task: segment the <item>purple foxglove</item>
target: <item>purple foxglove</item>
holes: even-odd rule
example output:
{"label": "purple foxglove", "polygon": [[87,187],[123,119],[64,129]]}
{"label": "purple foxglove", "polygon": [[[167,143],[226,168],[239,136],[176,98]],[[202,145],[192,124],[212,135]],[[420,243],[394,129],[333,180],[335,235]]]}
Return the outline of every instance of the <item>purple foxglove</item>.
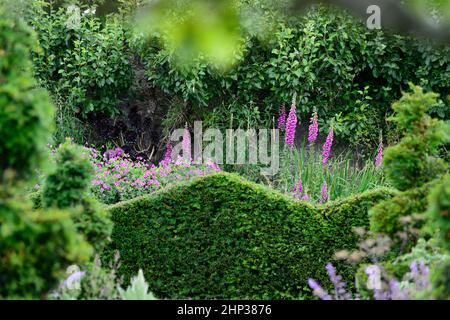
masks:
{"label": "purple foxglove", "polygon": [[294,144],[295,134],[297,122],[296,110],[295,101],[293,101],[288,117],[286,125],[286,130],[285,141],[286,145],[293,147]]}
{"label": "purple foxglove", "polygon": [[314,143],[316,141],[318,134],[318,117],[317,112],[314,112],[310,122],[308,140],[310,144]]}
{"label": "purple foxglove", "polygon": [[323,149],[322,155],[323,159],[323,163],[325,166],[328,162],[328,161],[330,154],[334,136],[333,128],[331,126],[327,137],[322,149]]}
{"label": "purple foxglove", "polygon": [[378,151],[374,161],[376,169],[380,168],[381,164],[382,164],[383,150],[383,145],[381,141],[378,147]]}
{"label": "purple foxglove", "polygon": [[321,193],[321,198],[320,203],[324,203],[328,201],[328,193],[327,184],[325,180],[322,186]]}

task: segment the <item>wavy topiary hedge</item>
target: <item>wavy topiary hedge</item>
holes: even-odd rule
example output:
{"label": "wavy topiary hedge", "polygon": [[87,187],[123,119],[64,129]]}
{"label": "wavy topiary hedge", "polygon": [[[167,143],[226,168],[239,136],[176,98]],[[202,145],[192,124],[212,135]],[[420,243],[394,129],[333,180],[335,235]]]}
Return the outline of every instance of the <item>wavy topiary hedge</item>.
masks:
{"label": "wavy topiary hedge", "polygon": [[[127,282],[141,267],[150,283],[150,290],[160,297],[181,298],[297,298],[311,295],[306,280],[311,276],[324,284],[330,284],[323,268],[337,250],[354,247],[357,239],[351,228],[358,226],[368,226],[367,209],[380,200],[393,196],[395,192],[389,189],[378,189],[324,205],[318,206],[303,202],[297,202],[275,191],[245,180],[234,174],[220,173],[195,179],[189,182],[161,190],[151,195],[120,203],[109,208],[114,225],[111,243],[103,255],[104,260],[111,258],[116,250],[120,251],[122,264],[119,271]],[[353,273],[351,266],[337,263],[338,270],[348,281]]]}

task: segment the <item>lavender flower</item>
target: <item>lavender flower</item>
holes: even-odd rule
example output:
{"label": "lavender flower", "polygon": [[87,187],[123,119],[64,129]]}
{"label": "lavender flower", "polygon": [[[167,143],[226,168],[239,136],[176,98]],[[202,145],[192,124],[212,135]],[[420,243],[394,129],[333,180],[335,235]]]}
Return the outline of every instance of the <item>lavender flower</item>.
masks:
{"label": "lavender flower", "polygon": [[322,152],[323,159],[323,163],[325,166],[328,162],[328,158],[329,158],[332,145],[334,136],[333,127],[330,127],[330,130],[326,139],[326,141],[323,146],[323,154]]}
{"label": "lavender flower", "polygon": [[182,146],[183,154],[183,158],[187,160],[188,164],[192,162],[191,149],[191,139],[189,131],[186,123],[183,135]]}
{"label": "lavender flower", "polygon": [[375,166],[377,169],[380,168],[380,167],[382,163],[383,149],[383,145],[381,141],[378,147],[378,151],[376,156],[375,159]]}
{"label": "lavender flower", "polygon": [[310,144],[312,144],[316,141],[318,134],[318,117],[317,112],[314,112],[309,126],[309,131],[308,140]]}
{"label": "lavender flower", "polygon": [[335,288],[335,293],[337,301],[338,300],[347,300],[351,299],[351,294],[347,293],[346,288],[346,283],[342,281],[342,276],[339,275],[338,276],[334,267],[331,263],[326,264],[326,269],[330,279],[333,284]]}
{"label": "lavender flower", "polygon": [[294,98],[292,104],[288,117],[286,127],[286,132],[285,141],[286,145],[293,147],[294,143],[296,127],[297,123],[296,108],[295,104],[295,100]]}
{"label": "lavender flower", "polygon": [[62,288],[66,287],[70,288],[75,287],[75,288],[79,287],[78,281],[85,275],[85,272],[80,271],[76,271],[63,281],[63,282],[60,287]]}
{"label": "lavender flower", "polygon": [[313,293],[322,300],[332,300],[332,298],[328,293],[328,292],[323,289],[315,280],[310,278],[309,280],[308,278],[308,284],[313,291],[314,291]]}
{"label": "lavender flower", "polygon": [[324,182],[321,189],[321,198],[319,202],[322,203],[324,203],[328,201],[329,197],[328,196],[328,192],[327,183],[325,180]]}
{"label": "lavender flower", "polygon": [[283,131],[285,129],[286,121],[286,114],[285,107],[286,106],[282,105],[278,119],[278,126],[277,126],[279,130]]}

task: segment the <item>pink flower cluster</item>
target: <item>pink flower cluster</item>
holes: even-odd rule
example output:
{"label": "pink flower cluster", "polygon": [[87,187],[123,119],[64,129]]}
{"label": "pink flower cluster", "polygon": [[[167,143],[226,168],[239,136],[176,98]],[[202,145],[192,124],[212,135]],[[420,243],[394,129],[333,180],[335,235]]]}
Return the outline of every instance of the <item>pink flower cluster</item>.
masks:
{"label": "pink flower cluster", "polygon": [[314,112],[309,126],[309,131],[308,140],[310,144],[314,143],[316,141],[318,134],[318,117],[317,112]]}
{"label": "pink flower cluster", "polygon": [[377,154],[375,158],[375,159],[374,163],[376,168],[379,169],[381,167],[383,154],[383,144],[381,140],[380,143],[378,147]]}
{"label": "pink flower cluster", "polygon": [[325,166],[328,162],[328,161],[330,154],[334,136],[333,127],[330,127],[330,129],[324,145],[323,144],[322,161]]}
{"label": "pink flower cluster", "polygon": [[296,108],[295,101],[293,101],[288,117],[286,127],[285,144],[291,147],[295,146],[294,145],[294,143],[296,128],[297,123]]}

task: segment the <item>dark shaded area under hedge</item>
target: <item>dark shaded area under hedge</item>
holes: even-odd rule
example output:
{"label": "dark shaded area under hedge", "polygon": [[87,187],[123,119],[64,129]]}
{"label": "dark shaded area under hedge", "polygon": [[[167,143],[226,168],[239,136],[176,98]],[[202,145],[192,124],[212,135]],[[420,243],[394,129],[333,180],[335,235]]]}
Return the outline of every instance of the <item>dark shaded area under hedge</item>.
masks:
{"label": "dark shaded area under hedge", "polygon": [[[121,266],[119,271],[126,283],[141,267],[150,285],[150,290],[162,298],[194,298],[198,299],[233,298],[296,298],[312,296],[306,280],[311,277],[318,280],[326,286],[330,284],[324,268],[338,249],[353,248],[358,239],[351,229],[356,226],[369,226],[367,210],[380,200],[392,197],[396,192],[389,189],[377,189],[324,205],[314,205],[304,202],[297,202],[277,192],[245,180],[234,174],[220,173],[195,179],[189,182],[161,190],[151,195],[114,205],[109,208],[114,225],[111,244],[102,255],[105,260],[111,258],[118,249],[121,255]],[[336,262],[339,273],[351,284],[353,271],[351,266]]]}

